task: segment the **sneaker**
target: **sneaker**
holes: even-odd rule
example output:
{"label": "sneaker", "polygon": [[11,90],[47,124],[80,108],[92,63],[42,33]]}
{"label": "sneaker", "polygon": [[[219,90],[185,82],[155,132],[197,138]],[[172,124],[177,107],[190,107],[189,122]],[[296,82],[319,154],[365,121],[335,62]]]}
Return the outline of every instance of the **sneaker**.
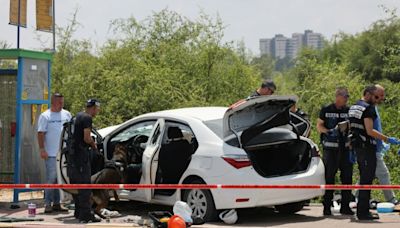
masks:
{"label": "sneaker", "polygon": [[90,223],[94,223],[101,222],[101,219],[94,217],[91,218],[86,220],[87,219],[79,220],[80,223],[85,223],[83,224]]}
{"label": "sneaker", "polygon": [[354,212],[349,208],[351,207],[344,207],[340,209],[340,213],[343,215],[354,215]]}
{"label": "sneaker", "polygon": [[369,213],[365,215],[357,215],[358,220],[374,220],[379,219],[379,215],[375,213]]}
{"label": "sneaker", "polygon": [[45,208],[44,213],[52,213],[53,211],[53,209],[51,205],[46,205]]}
{"label": "sneaker", "polygon": [[399,202],[396,198],[393,198],[390,202],[394,204],[395,205],[399,205],[400,204],[400,200]]}
{"label": "sneaker", "polygon": [[332,215],[331,208],[329,207],[324,207],[323,214],[324,216],[328,216]]}
{"label": "sneaker", "polygon": [[54,204],[52,208],[54,211],[63,212],[68,212],[68,209],[63,206],[60,204]]}

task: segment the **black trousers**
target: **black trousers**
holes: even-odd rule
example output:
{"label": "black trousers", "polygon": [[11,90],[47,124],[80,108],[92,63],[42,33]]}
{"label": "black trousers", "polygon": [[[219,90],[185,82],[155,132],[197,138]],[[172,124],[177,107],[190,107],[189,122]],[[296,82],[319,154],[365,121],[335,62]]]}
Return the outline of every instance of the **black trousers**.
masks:
{"label": "black trousers", "polygon": [[[354,149],[357,155],[357,162],[359,167],[360,177],[360,185],[371,185],[375,176],[376,166],[376,148],[372,147],[355,147]],[[357,208],[357,216],[363,216],[368,214],[369,212],[370,190],[360,190],[359,192]]]}
{"label": "black trousers", "polygon": [[[353,165],[350,161],[349,156],[349,150],[346,149],[342,151],[332,148],[333,149],[324,148],[323,160],[325,167],[325,178],[326,184],[335,184],[335,177],[338,170],[340,170],[340,179],[342,184],[352,184]],[[323,199],[323,203],[324,207],[331,207],[332,203],[333,195],[334,190],[326,190]],[[342,190],[341,193],[342,198],[341,201],[342,209],[344,206],[348,206],[351,199],[351,190]]]}
{"label": "black trousers", "polygon": [[[75,211],[74,215],[80,220],[89,220],[94,217],[91,211],[91,202],[90,204],[91,190],[89,189],[78,189],[78,195],[73,194],[73,198],[75,203]],[[81,165],[74,165],[74,164],[70,167],[69,176],[71,184],[91,184],[91,167],[89,161]]]}

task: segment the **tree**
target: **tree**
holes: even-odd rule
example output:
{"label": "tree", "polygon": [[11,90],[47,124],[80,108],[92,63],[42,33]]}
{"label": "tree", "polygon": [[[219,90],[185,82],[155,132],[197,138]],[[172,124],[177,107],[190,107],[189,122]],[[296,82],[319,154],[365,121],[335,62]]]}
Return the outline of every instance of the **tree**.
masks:
{"label": "tree", "polygon": [[261,77],[264,79],[271,78],[275,67],[275,62],[273,58],[267,54],[265,54],[258,57],[256,57],[252,59],[251,64],[255,66],[257,70],[261,73]]}
{"label": "tree", "polygon": [[89,41],[80,41],[72,40],[71,35],[74,30],[74,24],[60,31],[59,45],[54,60],[54,87],[64,93],[66,98],[66,103],[72,112],[79,111],[88,97],[98,97],[102,102],[102,114],[96,117],[101,126],[120,123],[139,114],[166,109],[194,106],[228,105],[245,96],[259,84],[259,72],[249,64],[231,43],[222,42],[224,25],[219,18],[213,19],[203,14],[195,21],[186,18],[172,11],[163,10],[140,22],[133,18],[114,20],[111,26],[116,36],[101,47],[96,55],[90,53],[91,46]]}

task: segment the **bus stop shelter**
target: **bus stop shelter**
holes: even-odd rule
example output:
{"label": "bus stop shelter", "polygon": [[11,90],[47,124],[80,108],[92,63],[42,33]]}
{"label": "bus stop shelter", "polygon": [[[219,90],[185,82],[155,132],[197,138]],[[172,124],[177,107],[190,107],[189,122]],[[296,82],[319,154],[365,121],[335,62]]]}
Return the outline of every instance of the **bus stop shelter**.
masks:
{"label": "bus stop shelter", "polygon": [[[52,54],[50,53],[19,49],[0,49],[0,118],[1,124],[0,133],[0,183],[22,183],[26,184],[33,183],[45,183],[45,166],[43,161],[40,156],[37,140],[37,124],[39,115],[49,107],[50,101],[48,94],[50,90],[50,79]],[[18,202],[18,193],[24,191],[30,191],[29,189],[19,190],[14,188],[14,195],[13,199],[14,203]]]}

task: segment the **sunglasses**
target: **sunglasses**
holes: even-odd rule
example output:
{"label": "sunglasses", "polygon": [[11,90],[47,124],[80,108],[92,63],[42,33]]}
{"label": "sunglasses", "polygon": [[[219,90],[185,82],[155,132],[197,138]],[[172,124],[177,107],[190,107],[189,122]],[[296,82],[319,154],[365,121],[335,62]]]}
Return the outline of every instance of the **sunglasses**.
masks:
{"label": "sunglasses", "polygon": [[341,96],[345,98],[349,98],[350,97],[349,94],[339,94],[337,95]]}

